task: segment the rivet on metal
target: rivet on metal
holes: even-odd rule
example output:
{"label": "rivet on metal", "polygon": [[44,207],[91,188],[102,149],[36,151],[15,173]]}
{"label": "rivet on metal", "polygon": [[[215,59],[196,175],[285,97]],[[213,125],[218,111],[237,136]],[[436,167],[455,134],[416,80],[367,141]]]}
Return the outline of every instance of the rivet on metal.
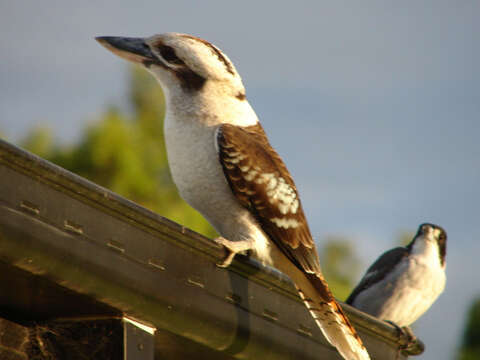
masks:
{"label": "rivet on metal", "polygon": [[20,206],[21,209],[29,213],[34,215],[38,215],[40,214],[40,210],[38,206],[28,201],[21,201]]}
{"label": "rivet on metal", "polygon": [[278,321],[278,314],[274,312],[267,309],[264,309],[263,314],[261,315],[267,319],[273,321]]}
{"label": "rivet on metal", "polygon": [[203,282],[199,277],[195,276],[190,276],[192,277],[187,278],[187,284],[188,284],[200,287],[200,288],[204,288],[205,286]]}
{"label": "rivet on metal", "polygon": [[152,258],[148,260],[148,264],[157,269],[164,271],[166,268],[157,260]]}
{"label": "rivet on metal", "polygon": [[311,337],[313,336],[310,328],[305,326],[301,324],[300,323],[298,329],[297,327],[297,332],[301,334],[306,336]]}
{"label": "rivet on metal", "polygon": [[119,252],[123,253],[125,252],[125,248],[123,244],[115,240],[111,239],[110,239],[107,244],[107,246],[114,250],[115,250]]}
{"label": "rivet on metal", "polygon": [[83,227],[80,225],[74,222],[69,220],[65,220],[64,223],[64,228],[68,231],[78,235],[82,235],[83,233]]}
{"label": "rivet on metal", "polygon": [[240,304],[242,300],[241,296],[238,295],[234,293],[229,292],[225,297],[229,302],[236,304]]}

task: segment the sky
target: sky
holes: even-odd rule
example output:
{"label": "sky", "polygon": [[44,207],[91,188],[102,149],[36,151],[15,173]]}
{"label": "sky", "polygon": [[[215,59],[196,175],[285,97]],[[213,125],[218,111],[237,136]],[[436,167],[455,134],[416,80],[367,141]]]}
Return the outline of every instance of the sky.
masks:
{"label": "sky", "polygon": [[246,86],[248,99],[256,111],[273,145],[282,156],[295,179],[313,234],[319,242],[329,235],[346,236],[355,242],[366,268],[384,251],[394,246],[402,231],[415,232],[421,222],[431,222],[443,226],[448,232],[447,287],[437,302],[415,325],[415,333],[427,344],[427,351],[417,359],[453,359],[463,328],[467,309],[474,297],[480,295],[477,229],[479,222],[480,144],[480,41],[480,3],[476,1],[334,1],[279,2],[275,1],[204,1],[200,2],[174,1],[14,1],[0,0],[0,131],[15,144],[33,125],[48,125],[60,141],[67,143],[76,140],[86,125],[107,105],[126,103],[127,64],[98,45],[92,38],[99,35],[143,36],[172,31],[193,34],[213,42],[232,59]]}

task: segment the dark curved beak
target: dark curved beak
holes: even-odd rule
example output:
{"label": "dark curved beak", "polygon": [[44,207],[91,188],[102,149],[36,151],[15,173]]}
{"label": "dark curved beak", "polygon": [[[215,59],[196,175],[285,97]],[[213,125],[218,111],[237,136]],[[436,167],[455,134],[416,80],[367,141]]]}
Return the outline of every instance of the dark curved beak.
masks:
{"label": "dark curved beak", "polygon": [[147,44],[144,38],[118,37],[105,36],[95,38],[100,44],[117,55],[127,60],[135,63],[156,62],[158,61],[155,55]]}

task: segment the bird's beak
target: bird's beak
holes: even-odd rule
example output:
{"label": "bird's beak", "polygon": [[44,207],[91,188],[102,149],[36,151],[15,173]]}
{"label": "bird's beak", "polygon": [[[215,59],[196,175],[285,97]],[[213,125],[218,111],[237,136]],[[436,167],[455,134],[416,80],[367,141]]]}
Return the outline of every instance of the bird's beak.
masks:
{"label": "bird's beak", "polygon": [[147,44],[144,38],[115,37],[106,36],[95,38],[100,44],[117,55],[127,60],[135,63],[156,62],[158,61]]}

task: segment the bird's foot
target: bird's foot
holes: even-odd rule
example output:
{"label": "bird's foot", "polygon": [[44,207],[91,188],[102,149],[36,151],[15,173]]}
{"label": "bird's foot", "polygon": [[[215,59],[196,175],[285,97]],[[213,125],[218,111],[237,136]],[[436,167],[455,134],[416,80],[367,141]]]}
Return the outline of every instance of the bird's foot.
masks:
{"label": "bird's foot", "polygon": [[404,336],[404,333],[402,327],[401,327],[394,322],[389,320],[385,320],[385,322],[389,323],[391,325],[395,328],[397,337]]}
{"label": "bird's foot", "polygon": [[217,266],[224,268],[228,267],[232,262],[234,258],[237,253],[249,250],[252,248],[252,243],[248,240],[237,241],[233,241],[226,239],[222,237],[218,237],[214,239],[217,244],[221,246],[225,249],[227,254],[225,258],[221,261],[217,263]]}
{"label": "bird's foot", "polygon": [[403,328],[402,326],[403,333],[406,337],[408,340],[408,342],[409,344],[416,341],[417,339],[413,332],[409,326],[404,326]]}
{"label": "bird's foot", "polygon": [[414,345],[417,339],[416,337],[409,326],[405,326],[401,327],[394,322],[389,320],[385,321],[390,324],[394,327],[395,327],[397,333],[397,337],[402,338],[406,341],[401,345],[400,350],[407,350],[413,345]]}
{"label": "bird's foot", "polygon": [[234,248],[234,242],[226,239],[222,237],[218,237],[213,240],[217,243],[217,244],[221,246],[225,249],[227,254],[225,258],[215,264],[219,267],[224,268],[228,267],[232,262],[236,254],[236,252]]}

